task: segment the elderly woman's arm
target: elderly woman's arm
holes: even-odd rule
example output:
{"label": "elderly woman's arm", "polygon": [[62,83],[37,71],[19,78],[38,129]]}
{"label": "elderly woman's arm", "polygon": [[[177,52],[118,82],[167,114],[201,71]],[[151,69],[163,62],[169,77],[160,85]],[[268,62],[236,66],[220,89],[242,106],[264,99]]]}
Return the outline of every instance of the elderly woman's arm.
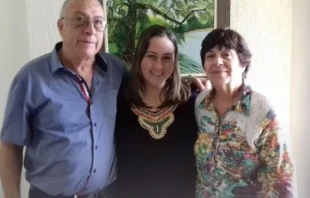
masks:
{"label": "elderly woman's arm", "polygon": [[294,197],[293,184],[293,165],[291,157],[288,152],[287,145],[284,140],[284,134],[281,134],[278,121],[272,109],[267,115],[265,120],[263,122],[263,130],[258,142],[260,149],[260,157],[263,163],[263,167],[258,176],[259,181],[263,184],[262,190],[259,193],[259,197],[267,198],[272,197],[287,198]]}

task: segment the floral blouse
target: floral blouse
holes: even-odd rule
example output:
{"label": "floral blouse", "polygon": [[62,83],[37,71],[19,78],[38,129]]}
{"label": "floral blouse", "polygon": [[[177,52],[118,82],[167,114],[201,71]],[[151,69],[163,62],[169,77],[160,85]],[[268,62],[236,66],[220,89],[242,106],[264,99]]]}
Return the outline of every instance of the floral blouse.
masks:
{"label": "floral blouse", "polygon": [[212,97],[215,91],[214,90],[201,92],[196,100],[195,107],[195,114],[199,129],[199,134],[195,146],[195,151],[198,174],[196,185],[196,198],[205,198],[258,197],[268,198],[271,197],[278,197],[282,198],[293,197],[293,167],[283,135],[280,130],[276,115],[267,99],[262,95],[254,91],[248,86],[243,86],[243,92],[242,99],[230,108],[219,118],[212,103]]}

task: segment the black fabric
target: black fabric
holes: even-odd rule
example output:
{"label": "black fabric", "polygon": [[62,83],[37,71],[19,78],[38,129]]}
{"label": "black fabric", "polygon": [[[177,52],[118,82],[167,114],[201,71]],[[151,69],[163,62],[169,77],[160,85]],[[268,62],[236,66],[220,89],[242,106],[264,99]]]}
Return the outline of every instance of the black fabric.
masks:
{"label": "black fabric", "polygon": [[141,127],[138,122],[138,118],[131,110],[129,104],[120,93],[118,100],[118,104],[116,124],[116,142],[117,154],[118,178],[116,182],[118,198],[195,198],[195,192],[196,168],[194,153],[194,144],[197,137],[197,127],[194,114],[194,102],[197,94],[194,94],[186,104],[179,105],[174,112],[175,117],[175,121],[168,127],[166,136],[159,140],[153,139],[149,134],[149,132]]}

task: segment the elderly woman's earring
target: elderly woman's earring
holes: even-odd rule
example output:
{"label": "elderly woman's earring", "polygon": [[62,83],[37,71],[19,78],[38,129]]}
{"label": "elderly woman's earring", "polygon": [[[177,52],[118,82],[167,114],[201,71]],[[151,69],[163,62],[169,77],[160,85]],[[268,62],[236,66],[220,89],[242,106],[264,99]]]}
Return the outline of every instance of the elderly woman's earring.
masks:
{"label": "elderly woman's earring", "polygon": [[245,84],[246,74],[244,71],[242,74],[242,84]]}
{"label": "elderly woman's earring", "polygon": [[246,77],[246,73],[244,71],[242,74],[242,79],[244,80]]}

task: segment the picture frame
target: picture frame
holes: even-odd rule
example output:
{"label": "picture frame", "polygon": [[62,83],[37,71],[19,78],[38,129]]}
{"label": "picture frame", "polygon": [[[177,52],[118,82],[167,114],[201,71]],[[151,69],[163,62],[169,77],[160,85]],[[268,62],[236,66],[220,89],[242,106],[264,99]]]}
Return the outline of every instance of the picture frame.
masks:
{"label": "picture frame", "polygon": [[157,24],[164,25],[173,30],[177,37],[179,49],[179,60],[182,76],[205,76],[200,58],[200,48],[202,40],[212,29],[220,27],[230,27],[230,10],[231,0],[99,0],[103,7],[108,26],[104,33],[104,38],[102,50],[108,53],[114,54],[126,61],[129,67],[132,61],[137,41],[142,30],[150,25]]}

